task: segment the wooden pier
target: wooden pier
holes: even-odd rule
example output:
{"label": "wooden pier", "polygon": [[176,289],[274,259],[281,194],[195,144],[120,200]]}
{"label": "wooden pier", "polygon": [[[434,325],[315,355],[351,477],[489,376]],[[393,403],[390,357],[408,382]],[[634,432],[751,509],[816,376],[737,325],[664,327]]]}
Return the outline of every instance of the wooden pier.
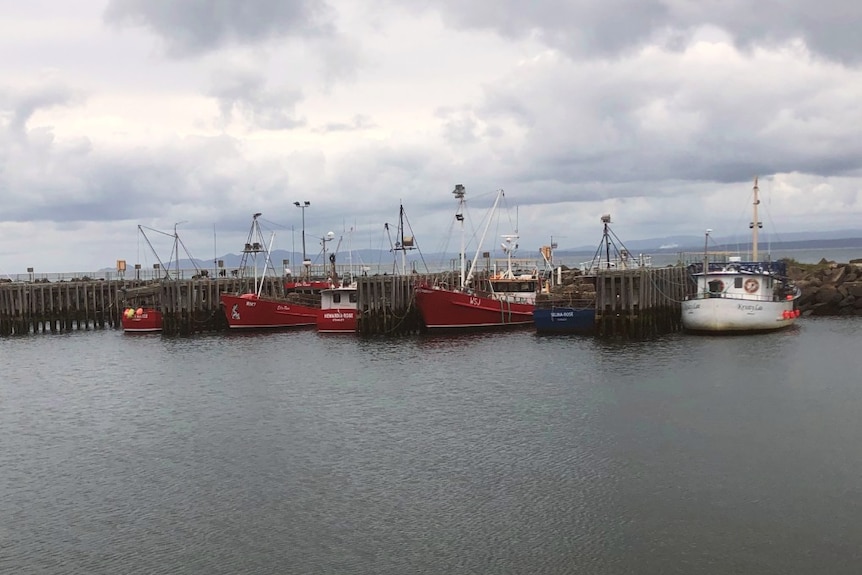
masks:
{"label": "wooden pier", "polygon": [[690,288],[688,271],[682,265],[662,268],[652,268],[646,267],[628,270],[603,270],[595,276],[596,300],[596,334],[600,336],[616,336],[626,338],[641,338],[681,330],[681,303]]}
{"label": "wooden pier", "polygon": [[[0,282],[0,335],[20,335],[32,333],[56,333],[77,330],[121,328],[121,314],[127,306],[137,307],[149,304],[163,311],[163,334],[182,335],[226,329],[227,323],[219,301],[219,294],[235,292],[243,289],[245,280],[233,278],[198,278],[194,279],[163,281],[141,280],[92,280],[26,283],[22,282]],[[264,294],[275,295],[281,287],[281,281],[275,278],[264,283]]]}
{"label": "wooden pier", "polygon": [[[16,335],[110,328],[121,329],[121,315],[127,306],[151,305],[161,310],[163,315],[163,335],[187,335],[228,329],[219,295],[240,292],[249,289],[247,278],[199,278],[172,281],[134,280],[76,280],[53,282],[0,282],[0,335]],[[682,266],[662,268],[643,268],[631,270],[605,270],[595,276],[596,335],[602,336],[641,337],[675,331],[681,328],[680,304],[689,288],[688,274]],[[358,278],[358,333],[363,336],[412,334],[423,331],[424,327],[414,301],[414,287],[418,281],[453,281],[452,273],[427,276],[417,274],[365,276]],[[266,278],[261,295],[277,297],[285,294],[281,278]]]}
{"label": "wooden pier", "polygon": [[414,301],[414,284],[421,277],[414,274],[405,276],[393,275],[359,277],[357,284],[358,303],[357,316],[357,332],[363,336],[378,335],[401,335],[419,332],[424,327]]}
{"label": "wooden pier", "polygon": [[[0,282],[0,335],[21,335],[35,333],[57,333],[78,330],[113,328],[120,329],[123,310],[127,307],[152,306],[163,311],[163,335],[188,335],[196,333],[226,330],[228,326],[220,301],[220,294],[243,292],[249,289],[249,280],[234,278],[196,278],[170,281],[134,280],[91,280],[50,282]],[[359,312],[358,332],[364,335],[400,335],[417,332],[423,327],[413,300],[413,286],[417,276],[376,275],[358,278]],[[276,297],[285,295],[281,278],[266,278],[260,295]]]}

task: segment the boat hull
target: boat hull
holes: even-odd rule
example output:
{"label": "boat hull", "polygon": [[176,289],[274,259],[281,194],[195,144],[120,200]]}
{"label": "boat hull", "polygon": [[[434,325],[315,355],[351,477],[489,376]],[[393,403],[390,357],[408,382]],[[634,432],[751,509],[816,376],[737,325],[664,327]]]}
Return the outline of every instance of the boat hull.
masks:
{"label": "boat hull", "polygon": [[355,333],[357,326],[357,313],[355,309],[326,309],[320,311],[317,323],[317,330],[321,333]]}
{"label": "boat hull", "polygon": [[121,318],[121,325],[125,333],[150,333],[162,331],[163,321],[163,317],[161,311],[151,308],[138,308],[134,310],[130,308],[125,311]]}
{"label": "boat hull", "polygon": [[482,297],[472,294],[423,286],[416,289],[416,306],[427,328],[488,328],[533,325],[534,304],[512,302],[489,297]]}
{"label": "boat hull", "polygon": [[684,331],[703,333],[749,333],[773,331],[789,327],[795,323],[799,313],[794,310],[794,300],[776,301],[762,301],[717,297],[701,297],[682,302],[682,323]]}
{"label": "boat hull", "polygon": [[283,328],[310,326],[316,325],[319,313],[319,308],[296,304],[286,300],[261,297],[257,297],[252,294],[237,295],[223,294],[220,296],[228,324],[231,329],[260,329]]}
{"label": "boat hull", "polygon": [[588,334],[595,332],[595,310],[591,308],[555,307],[551,308],[536,308],[533,313],[533,318],[537,333],[565,333]]}

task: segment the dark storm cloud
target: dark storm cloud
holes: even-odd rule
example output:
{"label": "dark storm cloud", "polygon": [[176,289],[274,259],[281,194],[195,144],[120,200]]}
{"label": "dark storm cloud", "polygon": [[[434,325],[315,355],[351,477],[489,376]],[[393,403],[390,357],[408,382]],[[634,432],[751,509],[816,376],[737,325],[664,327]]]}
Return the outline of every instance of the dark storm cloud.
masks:
{"label": "dark storm cloud", "polygon": [[312,0],[110,0],[104,15],[107,22],[115,24],[129,24],[141,26],[150,30],[164,41],[169,54],[178,57],[194,55],[217,49],[230,44],[252,44],[273,38],[290,36],[313,37],[330,35],[332,28],[333,13],[326,3]]}
{"label": "dark storm cloud", "polygon": [[491,29],[509,38],[520,38],[530,35],[576,58],[593,57],[614,57],[648,43],[657,43],[669,48],[684,46],[688,35],[699,27],[714,26],[725,30],[740,48],[779,45],[801,38],[813,53],[823,58],[849,64],[858,64],[862,59],[862,35],[858,32],[862,19],[862,4],[840,0],[813,2],[806,0],[767,0],[753,3],[747,0],[706,0],[695,2],[668,0],[609,0],[601,3],[590,0],[539,0],[527,3],[511,0],[502,0],[465,2],[446,0],[430,5],[417,0],[411,3],[418,9],[439,10],[448,24],[461,28]]}

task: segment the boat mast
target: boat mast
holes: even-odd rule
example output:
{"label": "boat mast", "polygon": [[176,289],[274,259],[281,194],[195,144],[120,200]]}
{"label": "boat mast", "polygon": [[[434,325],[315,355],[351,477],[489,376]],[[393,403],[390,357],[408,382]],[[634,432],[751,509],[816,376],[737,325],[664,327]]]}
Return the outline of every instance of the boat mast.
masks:
{"label": "boat mast", "polygon": [[474,257],[468,274],[466,280],[468,283],[472,281],[473,273],[475,269],[487,232],[497,208],[499,201],[504,196],[504,192],[501,188],[498,193],[494,203],[488,215],[487,221],[481,237],[478,243],[476,253]]}
{"label": "boat mast", "polygon": [[610,269],[610,247],[609,228],[609,224],[611,220],[610,214],[606,214],[602,216],[601,220],[603,223],[603,241],[605,246],[606,258],[606,269]]}
{"label": "boat mast", "polygon": [[[271,252],[275,235],[274,231],[271,235],[269,245],[265,253],[265,257],[264,266],[260,282],[257,287],[256,294],[259,298],[261,294],[264,284],[264,280],[266,276],[267,270],[268,265],[271,263],[269,255]],[[256,257],[255,259],[255,271],[257,268]],[[262,240],[262,233],[261,238]]]}
{"label": "boat mast", "polygon": [[460,250],[459,254],[460,260],[460,288],[464,290],[466,277],[465,273],[465,247],[464,224],[464,216],[465,196],[466,192],[465,187],[461,184],[457,184],[452,192],[459,201],[458,209],[455,216],[457,221],[459,221],[461,229]]}
{"label": "boat mast", "polygon": [[759,261],[758,246],[758,230],[762,227],[762,223],[758,219],[758,206],[760,202],[758,194],[759,192],[757,175],[754,180],[753,195],[753,220],[750,224],[750,228],[752,229],[752,258],[755,262]]}
{"label": "boat mast", "polygon": [[407,274],[407,266],[406,251],[409,249],[413,249],[413,238],[405,238],[404,229],[404,211],[403,204],[399,204],[399,225],[398,229],[399,239],[402,254],[401,258],[402,262],[401,271],[402,276]]}
{"label": "boat mast", "polygon": [[708,283],[708,278],[707,276],[709,267],[708,250],[708,242],[709,236],[712,230],[708,228],[705,233],[704,255],[703,266],[703,280],[704,298],[709,290]]}

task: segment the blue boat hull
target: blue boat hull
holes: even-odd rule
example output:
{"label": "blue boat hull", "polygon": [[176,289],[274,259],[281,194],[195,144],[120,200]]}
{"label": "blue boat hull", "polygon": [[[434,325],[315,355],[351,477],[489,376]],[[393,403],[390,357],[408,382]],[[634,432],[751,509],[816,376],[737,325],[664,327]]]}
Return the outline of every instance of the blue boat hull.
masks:
{"label": "blue boat hull", "polygon": [[533,313],[534,324],[538,333],[581,333],[586,334],[593,333],[595,329],[595,310],[590,308],[554,307],[552,308],[536,308]]}

